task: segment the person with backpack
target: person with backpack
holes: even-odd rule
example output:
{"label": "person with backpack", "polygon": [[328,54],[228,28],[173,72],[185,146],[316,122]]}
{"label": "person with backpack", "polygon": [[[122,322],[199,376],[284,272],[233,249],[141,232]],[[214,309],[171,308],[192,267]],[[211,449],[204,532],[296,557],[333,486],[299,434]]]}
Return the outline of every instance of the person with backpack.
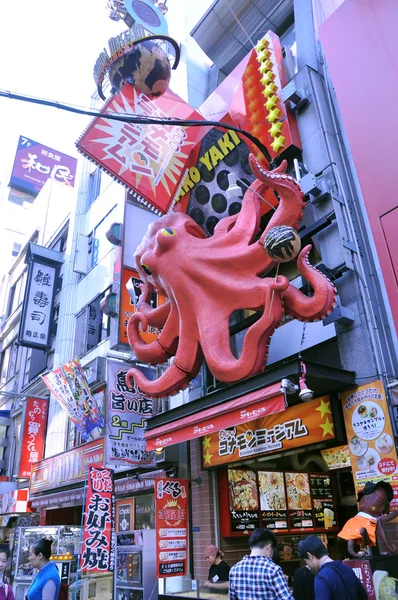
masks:
{"label": "person with backpack", "polygon": [[0,544],[0,600],[14,600],[14,594],[11,586],[6,581],[4,573],[6,568],[9,557],[9,549],[7,545]]}
{"label": "person with backpack", "polygon": [[29,557],[32,568],[39,569],[28,591],[27,596],[27,600],[57,600],[60,588],[60,576],[56,565],[50,561],[52,541],[45,538],[41,538],[30,546],[30,552]]}
{"label": "person with backpack", "polygon": [[326,548],[320,539],[316,535],[312,535],[305,538],[299,543],[298,550],[298,554],[310,568],[315,575],[315,600],[367,600],[368,596],[362,584],[356,576],[352,569],[340,561],[331,559],[328,554]]}

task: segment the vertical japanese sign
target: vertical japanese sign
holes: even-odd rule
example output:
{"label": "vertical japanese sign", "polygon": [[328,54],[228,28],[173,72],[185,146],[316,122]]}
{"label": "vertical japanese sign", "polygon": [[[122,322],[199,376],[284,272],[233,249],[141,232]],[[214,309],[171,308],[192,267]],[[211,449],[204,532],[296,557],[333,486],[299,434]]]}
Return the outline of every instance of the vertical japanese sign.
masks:
{"label": "vertical japanese sign", "polygon": [[368,600],[376,600],[376,594],[373,581],[373,577],[370,562],[367,560],[360,559],[362,560],[348,560],[344,561],[354,572],[363,585],[365,589],[368,596]]}
{"label": "vertical japanese sign", "polygon": [[20,136],[9,185],[15,188],[36,196],[49,178],[69,186],[74,186],[77,164],[77,159],[56,151],[50,148],[23,136]]}
{"label": "vertical japanese sign", "polygon": [[173,479],[161,478],[155,480],[155,504],[156,526],[156,554],[157,564],[156,577],[169,577],[179,575],[185,575],[187,571],[188,533],[188,481],[184,479]]}
{"label": "vertical japanese sign", "polygon": [[29,265],[28,277],[26,291],[23,304],[22,317],[19,332],[18,341],[20,345],[44,350],[50,346],[50,329],[52,322],[53,299],[54,297],[56,276],[58,270],[56,266],[52,266],[32,260]]}
{"label": "vertical japanese sign", "polygon": [[[162,213],[166,213],[182,178],[191,149],[196,140],[198,133],[195,128],[184,128],[177,126],[164,126],[160,124],[148,124],[128,123],[121,121],[110,121],[97,116],[77,142],[78,149],[107,172],[131,189],[135,190]],[[166,119],[172,117],[180,119],[191,119],[202,120],[201,116],[169,89],[162,96],[152,100],[144,94],[137,92],[130,84],[125,84],[122,90],[116,94],[104,105],[103,112],[126,116],[132,115],[147,118]]]}
{"label": "vertical japanese sign", "polygon": [[[153,415],[153,400],[146,398],[134,387],[128,387],[126,380],[126,375],[131,365],[117,361],[108,360],[108,397],[105,452],[105,465],[129,466],[140,464],[155,465],[155,459],[154,452],[147,452],[144,436],[147,419]],[[148,368],[145,373],[153,376],[154,372]]]}
{"label": "vertical japanese sign", "polygon": [[379,379],[342,393],[342,405],[355,485],[357,492],[363,488],[368,481],[377,482],[383,480],[391,484],[394,491],[394,498],[391,504],[393,509],[398,508],[398,459],[383,384]]}
{"label": "vertical japanese sign", "polygon": [[87,441],[90,437],[99,437],[100,433],[98,430],[105,426],[105,421],[100,408],[95,398],[92,394],[87,381],[86,376],[78,360],[76,359],[61,366],[42,376],[43,381],[67,413],[69,417],[76,427],[81,435],[83,442]]}
{"label": "vertical japanese sign", "polygon": [[28,397],[26,404],[24,425],[22,439],[22,445],[18,475],[21,478],[29,478],[31,475],[31,468],[32,464],[43,459],[46,426],[48,407],[48,400],[43,398],[38,398]]}
{"label": "vertical japanese sign", "polygon": [[81,571],[88,571],[105,572],[114,570],[115,553],[114,540],[115,506],[113,471],[107,468],[103,468],[97,465],[90,465],[88,471],[88,479],[86,493],[86,500],[83,529],[83,538],[80,565]]}

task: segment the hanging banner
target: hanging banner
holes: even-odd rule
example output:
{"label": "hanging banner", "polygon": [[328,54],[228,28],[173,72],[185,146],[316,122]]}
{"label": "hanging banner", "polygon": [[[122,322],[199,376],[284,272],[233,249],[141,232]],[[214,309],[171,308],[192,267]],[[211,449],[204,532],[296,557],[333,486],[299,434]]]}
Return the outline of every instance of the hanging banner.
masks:
{"label": "hanging banner", "polygon": [[[108,399],[105,449],[105,465],[110,466],[115,465],[129,467],[142,464],[156,466],[155,453],[146,451],[146,443],[144,437],[147,419],[153,416],[154,401],[145,397],[134,387],[129,387],[126,382],[126,374],[132,365],[118,361],[108,360]],[[142,368],[146,376],[154,377],[155,371],[149,368]]]}
{"label": "hanging banner", "polygon": [[334,426],[330,398],[326,396],[288,408],[282,413],[275,413],[256,420],[223,429],[216,433],[212,433],[202,438],[202,455],[204,468],[236,461],[253,456],[279,452],[320,442],[326,442],[335,438]]}
{"label": "hanging banner", "polygon": [[86,376],[78,360],[74,360],[63,365],[42,376],[43,381],[67,413],[70,419],[74,424],[81,435],[83,443],[91,437],[95,438],[100,436],[100,431],[105,425],[105,421],[100,408],[97,403],[91,392],[87,382]]}
{"label": "hanging banner", "polygon": [[106,572],[114,570],[115,552],[114,542],[115,502],[113,475],[113,470],[96,465],[91,465],[88,469],[88,480],[87,484],[82,547],[80,561],[80,567],[82,571]]}
{"label": "hanging banner", "polygon": [[28,397],[26,403],[24,424],[22,436],[22,443],[18,475],[21,478],[30,478],[32,464],[42,460],[44,451],[44,447],[48,407],[48,400],[43,398]]}
{"label": "hanging banner", "polygon": [[391,504],[392,511],[398,509],[398,459],[383,384],[379,379],[341,394],[345,425],[351,460],[356,492],[362,489],[368,481],[377,482],[383,480],[391,484],[394,491],[394,498]]}
{"label": "hanging banner", "polygon": [[161,478],[155,480],[156,551],[157,568],[156,577],[169,577],[187,574],[188,534],[188,479]]}

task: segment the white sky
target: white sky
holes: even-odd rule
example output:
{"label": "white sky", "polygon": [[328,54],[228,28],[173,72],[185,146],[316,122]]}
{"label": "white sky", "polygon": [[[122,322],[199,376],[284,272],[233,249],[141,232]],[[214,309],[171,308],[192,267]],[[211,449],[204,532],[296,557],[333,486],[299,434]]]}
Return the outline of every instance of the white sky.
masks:
{"label": "white sky", "polygon": [[[105,0],[69,0],[62,2],[58,0],[2,0],[0,7],[0,88],[28,95],[89,107],[91,94],[95,91],[95,83],[92,74],[95,61],[102,49],[107,46],[107,40],[126,28],[123,22],[114,22],[109,19]],[[28,104],[20,101],[0,98],[0,184],[8,184],[18,140],[20,134],[69,155],[77,156],[74,143],[90,121],[89,117],[74,115],[56,109]]]}

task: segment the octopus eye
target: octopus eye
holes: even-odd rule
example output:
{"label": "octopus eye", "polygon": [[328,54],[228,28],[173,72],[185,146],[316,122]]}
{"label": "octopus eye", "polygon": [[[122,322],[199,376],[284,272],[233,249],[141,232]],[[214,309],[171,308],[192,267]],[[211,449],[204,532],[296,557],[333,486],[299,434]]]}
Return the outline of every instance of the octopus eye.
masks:
{"label": "octopus eye", "polygon": [[148,275],[152,275],[152,271],[150,270],[148,266],[143,263],[141,263],[141,266],[144,272]]}
{"label": "octopus eye", "polygon": [[167,227],[166,228],[162,228],[160,231],[161,234],[165,236],[170,236],[175,235],[176,231],[174,229]]}

